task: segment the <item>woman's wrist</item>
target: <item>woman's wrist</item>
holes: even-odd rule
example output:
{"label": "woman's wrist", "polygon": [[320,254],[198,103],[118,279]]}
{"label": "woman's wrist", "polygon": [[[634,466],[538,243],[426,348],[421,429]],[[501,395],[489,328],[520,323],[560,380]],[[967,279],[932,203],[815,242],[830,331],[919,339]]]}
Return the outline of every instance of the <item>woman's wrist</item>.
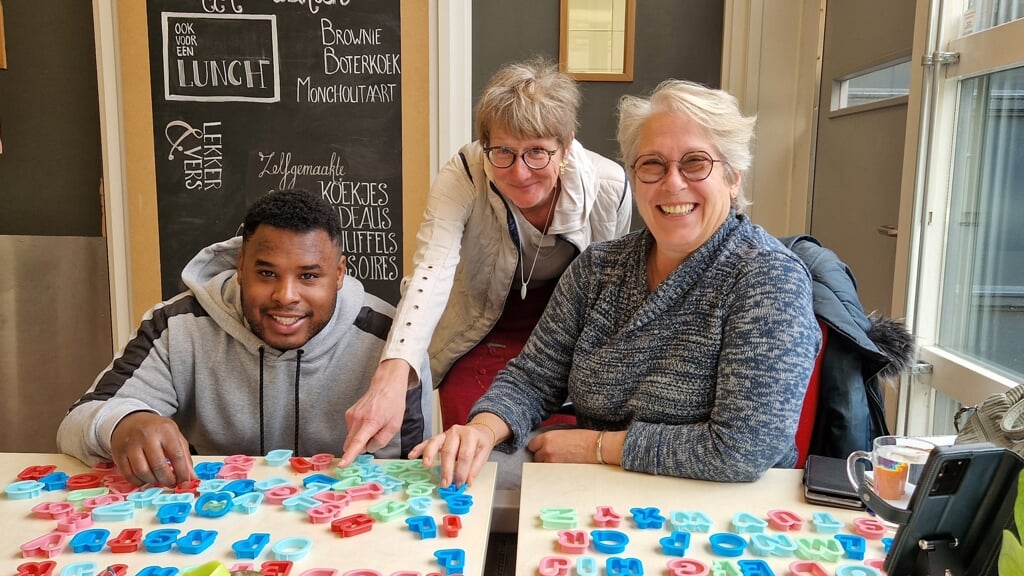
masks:
{"label": "woman's wrist", "polygon": [[476,426],[481,427],[485,429],[490,433],[491,437],[491,447],[495,446],[497,443],[497,434],[495,430],[489,425],[484,422],[480,421],[474,421],[467,423],[467,426]]}
{"label": "woman's wrist", "polygon": [[603,457],[603,442],[604,436],[606,431],[603,430],[598,432],[595,448],[596,458],[598,463],[603,465],[607,464]]}

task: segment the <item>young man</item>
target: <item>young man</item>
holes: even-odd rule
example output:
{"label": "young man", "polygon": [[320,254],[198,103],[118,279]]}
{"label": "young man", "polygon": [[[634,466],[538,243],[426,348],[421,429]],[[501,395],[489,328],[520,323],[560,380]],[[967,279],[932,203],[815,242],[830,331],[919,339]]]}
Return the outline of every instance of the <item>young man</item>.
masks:
{"label": "young man", "polygon": [[[177,485],[194,477],[190,454],[263,455],[274,449],[292,449],[296,455],[340,453],[347,434],[344,412],[365,393],[380,357],[395,308],[367,292],[356,278],[346,278],[339,217],[332,206],[314,193],[282,189],[263,196],[252,205],[244,219],[242,236],[204,248],[185,268],[181,277],[189,290],[151,309],[126,347],[67,414],[58,431],[58,449],[89,463],[111,459],[125,478],[137,484]],[[403,457],[431,432],[432,386],[428,380],[408,388],[401,431],[375,455],[384,458]],[[430,378],[427,357],[419,373]]]}

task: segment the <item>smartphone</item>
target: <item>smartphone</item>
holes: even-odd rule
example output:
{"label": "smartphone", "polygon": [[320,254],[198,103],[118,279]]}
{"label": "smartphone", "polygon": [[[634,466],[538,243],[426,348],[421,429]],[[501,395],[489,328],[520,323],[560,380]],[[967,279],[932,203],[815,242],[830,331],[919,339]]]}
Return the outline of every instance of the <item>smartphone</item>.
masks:
{"label": "smartphone", "polygon": [[850,483],[846,469],[846,460],[818,455],[809,455],[806,461],[803,481],[804,485],[804,497],[807,502],[817,504],[857,510],[862,510],[866,507],[859,497],[857,491]]}
{"label": "smartphone", "polygon": [[1002,530],[1009,529],[1015,532],[1013,510],[1018,488],[1018,479],[1024,466],[1024,458],[1009,450],[985,443],[937,447],[932,451],[909,503],[909,518],[898,529],[884,565],[885,573],[917,576],[929,574],[949,574],[953,576],[996,576],[997,558],[1002,539]]}

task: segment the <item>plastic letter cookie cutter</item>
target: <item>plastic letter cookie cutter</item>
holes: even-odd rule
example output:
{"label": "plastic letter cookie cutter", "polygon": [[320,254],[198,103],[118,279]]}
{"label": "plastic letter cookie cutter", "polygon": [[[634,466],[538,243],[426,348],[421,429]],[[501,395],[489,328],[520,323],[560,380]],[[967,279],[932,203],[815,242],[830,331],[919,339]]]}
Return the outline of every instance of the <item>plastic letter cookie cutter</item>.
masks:
{"label": "plastic letter cookie cutter", "polygon": [[200,462],[195,464],[194,469],[197,477],[201,480],[211,480],[216,479],[219,472],[224,465],[222,462],[216,462],[209,461],[205,462]]}
{"label": "plastic letter cookie cutter", "polygon": [[53,532],[36,538],[20,546],[22,552],[22,556],[27,558],[35,556],[49,558],[58,555],[66,546],[70,537],[68,534],[60,532]]}
{"label": "plastic letter cookie cutter", "polygon": [[60,573],[61,576],[92,576],[96,574],[99,568],[95,562],[81,562],[68,565],[63,568]]}
{"label": "plastic letter cookie cutter", "polygon": [[44,490],[48,491],[65,490],[69,476],[65,472],[55,471],[39,479],[39,480],[44,486]]}
{"label": "plastic letter cookie cutter", "polygon": [[312,474],[303,478],[302,482],[303,486],[307,488],[314,484],[321,484],[329,487],[336,483],[338,479],[321,473],[315,473],[317,474]]}
{"label": "plastic letter cookie cutter", "polygon": [[367,512],[375,519],[382,522],[386,522],[406,514],[409,509],[409,505],[407,503],[394,500],[385,500],[368,507]]}
{"label": "plastic letter cookie cutter", "polygon": [[367,483],[349,488],[345,492],[353,501],[360,500],[373,500],[378,499],[383,495],[384,491],[383,486],[375,482],[367,482]]}
{"label": "plastic letter cookie cutter", "polygon": [[182,503],[187,503],[191,505],[196,500],[196,495],[190,492],[186,492],[182,493],[162,493],[156,496],[153,500],[152,505],[159,509],[161,507],[167,504]]}
{"label": "plastic letter cookie cutter", "polygon": [[71,540],[69,545],[75,553],[92,552],[98,552],[103,549],[110,534],[110,530],[99,528],[94,528],[78,532]]}
{"label": "plastic letter cookie cutter", "polygon": [[826,534],[836,534],[843,527],[843,523],[835,518],[831,513],[825,512],[813,512],[812,521],[815,527],[815,532]]}
{"label": "plastic letter cookie cutter", "polygon": [[442,517],[442,526],[446,537],[451,538],[457,537],[462,527],[461,518],[456,515],[446,515]]}
{"label": "plastic letter cookie cutter", "polygon": [[737,557],[742,555],[747,546],[747,542],[742,537],[737,534],[731,533],[716,533],[709,536],[709,540],[712,551],[715,555],[726,557]]}
{"label": "plastic letter cookie cutter", "polygon": [[464,549],[454,548],[452,549],[443,549],[434,551],[434,555],[438,563],[445,571],[446,575],[462,574],[465,564],[465,554]]}
{"label": "plastic letter cookie cutter", "polygon": [[677,511],[670,514],[670,523],[675,531],[684,531],[694,533],[705,533],[709,532],[713,523],[711,519],[705,513],[698,511]]}
{"label": "plastic letter cookie cutter", "polygon": [[192,504],[189,502],[172,502],[159,507],[156,516],[161,524],[178,523],[182,523],[186,521],[192,510]]}
{"label": "plastic letter cookie cutter", "polygon": [[224,464],[217,474],[217,478],[228,480],[237,480],[246,478],[251,468],[241,464]]}
{"label": "plastic letter cookie cutter", "polygon": [[414,516],[406,519],[406,523],[410,531],[419,534],[420,539],[428,539],[437,537],[437,526],[432,516]]}
{"label": "plastic letter cookie cutter", "polygon": [[235,466],[243,468],[247,471],[251,471],[255,465],[256,461],[256,458],[243,454],[236,454],[224,458],[224,464],[227,466]]}
{"label": "plastic letter cookie cutter", "polygon": [[711,574],[714,576],[744,576],[738,567],[738,566],[727,560],[717,560],[712,563],[711,570]]}
{"label": "plastic letter cookie cutter", "polygon": [[122,564],[113,564],[108,566],[100,573],[104,576],[128,576],[128,567],[126,564]]}
{"label": "plastic letter cookie cutter", "polygon": [[270,538],[270,533],[251,533],[247,539],[234,542],[231,547],[238,559],[256,559],[269,542]]}
{"label": "plastic letter cookie cutter", "polygon": [[37,481],[56,470],[56,465],[33,465],[27,467],[20,472],[16,476],[19,481],[30,480],[35,480]]}
{"label": "plastic letter cookie cutter", "polygon": [[738,512],[733,516],[732,525],[736,533],[758,533],[763,532],[768,525],[766,521],[748,512]]}
{"label": "plastic letter cookie cutter", "polygon": [[576,576],[599,576],[600,573],[598,564],[595,558],[590,556],[581,556],[577,558],[576,565]]}
{"label": "plastic letter cookie cutter", "polygon": [[125,501],[121,501],[97,507],[92,510],[92,516],[94,521],[126,521],[133,518],[136,509],[134,503]]}
{"label": "plastic letter cookie cutter", "polygon": [[443,499],[448,509],[449,513],[459,515],[463,515],[468,514],[473,504],[473,499],[471,495],[467,494],[460,494]]}
{"label": "plastic letter cookie cutter", "polygon": [[427,496],[418,496],[410,498],[406,501],[409,505],[412,512],[416,514],[427,514],[433,505],[433,499]]}
{"label": "plastic letter cookie cutter", "polygon": [[562,530],[558,532],[557,541],[561,552],[568,554],[583,554],[587,549],[589,545],[589,536],[586,531],[578,530]]}
{"label": "plastic letter cookie cutter", "polygon": [[143,533],[141,529],[137,528],[126,528],[120,532],[118,536],[109,540],[107,544],[112,553],[132,553],[138,551],[142,540]]}
{"label": "plastic letter cookie cutter", "polygon": [[318,506],[321,502],[310,496],[303,494],[299,494],[287,499],[282,502],[284,509],[291,511],[298,511],[305,512],[312,508]]}
{"label": "plastic letter cookie cutter", "polygon": [[146,508],[152,506],[156,497],[163,493],[163,489],[158,487],[153,487],[133,493],[126,495],[126,501],[132,502],[138,509]]}
{"label": "plastic letter cookie cutter", "polygon": [[433,493],[434,487],[431,483],[419,482],[417,483],[406,484],[405,489],[406,496],[411,497],[416,497],[429,496]]}
{"label": "plastic letter cookie cutter", "polygon": [[236,496],[240,496],[246,494],[255,492],[255,480],[249,479],[243,479],[231,480],[223,487],[223,491],[229,492]]}
{"label": "plastic letter cookie cutter", "polygon": [[796,538],[797,546],[796,556],[801,559],[808,560],[818,560],[828,562],[836,562],[843,557],[844,552],[838,541],[833,538]]}
{"label": "plastic letter cookie cutter", "polygon": [[[108,494],[110,493],[86,499],[82,503],[82,507],[86,510],[92,511],[99,507],[125,501],[125,496],[118,494]],[[94,519],[99,519],[94,514]]]}
{"label": "plastic letter cookie cutter", "polygon": [[578,520],[575,508],[561,507],[547,507],[541,509],[539,515],[543,529],[573,529],[577,527]]}
{"label": "plastic letter cookie cutter", "polygon": [[539,576],[569,576],[572,566],[572,562],[566,558],[555,556],[547,556],[541,558],[537,572]]}
{"label": "plastic letter cookie cutter", "polygon": [[259,492],[251,492],[235,497],[232,502],[231,510],[247,514],[254,514],[259,508],[265,496]]}
{"label": "plastic letter cookie cutter", "polygon": [[177,540],[177,546],[182,553],[192,555],[197,555],[202,553],[212,545],[218,536],[218,531],[214,530],[207,530],[193,529]]}
{"label": "plastic letter cookie cutter", "polygon": [[57,520],[65,517],[74,512],[76,508],[73,504],[66,502],[55,502],[49,501],[37,504],[32,508],[32,512],[37,518]]}
{"label": "plastic letter cookie cutter", "polygon": [[772,535],[761,533],[750,535],[749,542],[750,546],[758,555],[784,557],[792,556],[797,551],[797,545],[787,534],[774,534]]}
{"label": "plastic letter cookie cutter", "polygon": [[633,520],[637,528],[642,529],[659,529],[664,525],[666,518],[662,516],[659,508],[655,507],[650,507],[642,508],[636,507],[629,510],[633,516]]}
{"label": "plastic letter cookie cutter", "polygon": [[274,504],[281,504],[285,501],[299,494],[302,490],[298,486],[290,485],[281,485],[269,489],[263,494],[267,503]]}
{"label": "plastic letter cookie cutter", "polygon": [[148,532],[145,536],[142,543],[148,552],[153,553],[168,552],[176,542],[180,533],[180,529],[159,529]]}
{"label": "plastic letter cookie cutter", "polygon": [[833,537],[838,540],[845,552],[846,557],[852,560],[863,560],[866,549],[866,539],[862,536],[842,534],[838,534]]}
{"label": "plastic letter cookie cutter", "polygon": [[83,529],[87,528],[93,524],[92,516],[90,512],[76,512],[59,519],[57,523],[57,529],[59,532],[72,533],[77,532]]}
{"label": "plastic letter cookie cutter", "polygon": [[662,537],[659,542],[665,555],[672,556],[685,556],[687,550],[690,544],[690,533],[683,531],[674,531],[670,536]]}
{"label": "plastic letter cookie cutter", "polygon": [[177,567],[162,567],[150,565],[145,567],[138,572],[135,576],[176,576],[179,571]]}
{"label": "plastic letter cookie cutter", "polygon": [[800,516],[790,511],[784,510],[772,510],[767,513],[769,526],[774,530],[783,532],[788,531],[798,531],[802,528],[804,521]]}
{"label": "plastic letter cookie cutter", "polygon": [[312,546],[312,542],[309,538],[301,537],[291,537],[280,540],[272,547],[272,551],[276,559],[281,560],[296,561],[301,560],[307,556]]}
{"label": "plastic letter cookie cutter", "polygon": [[736,561],[743,575],[744,576],[775,576],[775,574],[767,563],[763,560],[758,559],[754,560],[743,559]]}
{"label": "plastic letter cookie cutter", "polygon": [[261,563],[259,571],[265,576],[288,576],[293,566],[293,562],[284,560],[274,560]]}
{"label": "plastic letter cookie cutter", "polygon": [[620,554],[624,552],[629,540],[628,536],[622,532],[614,530],[593,530],[590,534],[593,547],[597,551],[606,554]]}
{"label": "plastic letter cookie cutter", "polygon": [[606,573],[610,576],[643,576],[644,571],[642,562],[636,558],[629,558],[611,557],[606,560]]}
{"label": "plastic letter cookie cutter", "polygon": [[620,525],[622,518],[621,514],[616,513],[611,506],[597,506],[596,510],[592,518],[596,526],[604,528],[616,528]]}
{"label": "plastic letter cookie cutter", "polygon": [[675,558],[668,561],[667,566],[670,576],[707,576],[709,573],[709,567],[702,562],[698,560],[686,558]]}
{"label": "plastic letter cookie cutter", "polygon": [[[299,576],[336,576],[338,572],[337,569],[329,568],[311,568],[302,572]],[[414,572],[409,575],[409,573],[397,572],[390,576],[419,576],[419,572]],[[382,576],[375,572],[372,576]]]}
{"label": "plastic letter cookie cutter", "polygon": [[853,519],[854,532],[862,536],[867,539],[880,540],[886,532],[886,528],[880,519],[876,518],[861,517]]}
{"label": "plastic letter cookie cutter", "polygon": [[442,499],[446,499],[452,496],[459,495],[465,493],[468,485],[465,483],[457,486],[452,484],[447,487],[439,487],[437,490],[438,496]]}
{"label": "plastic letter cookie cutter", "polygon": [[293,470],[301,474],[304,474],[312,470],[313,464],[310,460],[304,457],[293,457],[289,459],[289,463]]}
{"label": "plastic letter cookie cutter", "polygon": [[310,522],[315,524],[328,523],[338,518],[346,507],[346,504],[330,502],[325,502],[309,509],[305,512]]}
{"label": "plastic letter cookie cutter", "polygon": [[376,520],[366,514],[360,513],[351,515],[335,520],[331,523],[331,530],[338,533],[343,537],[349,537],[369,532]]}
{"label": "plastic letter cookie cutter", "polygon": [[288,463],[293,454],[292,450],[279,449],[277,450],[273,450],[267,453],[264,458],[268,466],[282,466]]}
{"label": "plastic letter cookie cutter", "polygon": [[42,562],[28,562],[18,565],[17,569],[16,576],[51,576],[56,565],[54,561],[47,560]]}
{"label": "plastic letter cookie cutter", "polygon": [[888,554],[892,545],[893,541],[893,537],[883,537],[881,540],[885,553]]}
{"label": "plastic letter cookie cutter", "polygon": [[286,478],[280,477],[273,477],[255,481],[254,488],[261,493],[265,493],[277,487],[290,485],[290,482]]}
{"label": "plastic letter cookie cutter", "polygon": [[43,483],[37,480],[22,480],[11,483],[5,487],[5,491],[9,499],[32,499],[40,496],[45,486]]}
{"label": "plastic letter cookie cutter", "polygon": [[326,470],[332,467],[334,462],[334,455],[327,453],[322,453],[320,454],[316,454],[310,457],[310,461],[312,465],[312,469],[316,471],[321,471]]}
{"label": "plastic letter cookie cutter", "polygon": [[94,473],[81,473],[69,477],[67,483],[67,490],[72,491],[101,487],[102,483],[101,475]]}
{"label": "plastic letter cookie cutter", "polygon": [[882,576],[882,573],[878,570],[870,566],[850,564],[846,564],[837,567],[835,571],[835,576]]}
{"label": "plastic letter cookie cutter", "polygon": [[819,562],[803,560],[790,563],[789,568],[790,573],[794,576],[830,576],[829,571],[822,566]]}
{"label": "plastic letter cookie cutter", "polygon": [[[359,568],[359,569],[348,570],[341,575],[343,576],[385,576],[376,570]],[[391,575],[392,576],[401,576],[405,574],[410,574],[407,572],[398,572]],[[412,576],[419,576],[420,572],[411,572]],[[308,571],[303,573],[299,576],[306,576]]]}

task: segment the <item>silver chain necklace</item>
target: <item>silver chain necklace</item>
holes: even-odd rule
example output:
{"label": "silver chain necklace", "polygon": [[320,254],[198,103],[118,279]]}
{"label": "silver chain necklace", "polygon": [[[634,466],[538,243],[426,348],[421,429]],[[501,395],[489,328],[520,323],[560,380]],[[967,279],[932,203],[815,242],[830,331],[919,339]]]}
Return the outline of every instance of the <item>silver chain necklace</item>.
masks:
{"label": "silver chain necklace", "polygon": [[521,267],[521,284],[520,295],[523,301],[526,297],[528,284],[532,278],[540,253],[546,231],[550,225],[555,205],[557,201],[558,197],[559,188],[556,188],[552,198],[548,216],[545,224],[541,230],[541,237],[537,245],[537,247],[529,275],[527,278],[525,275],[525,265],[524,258],[520,258]]}

